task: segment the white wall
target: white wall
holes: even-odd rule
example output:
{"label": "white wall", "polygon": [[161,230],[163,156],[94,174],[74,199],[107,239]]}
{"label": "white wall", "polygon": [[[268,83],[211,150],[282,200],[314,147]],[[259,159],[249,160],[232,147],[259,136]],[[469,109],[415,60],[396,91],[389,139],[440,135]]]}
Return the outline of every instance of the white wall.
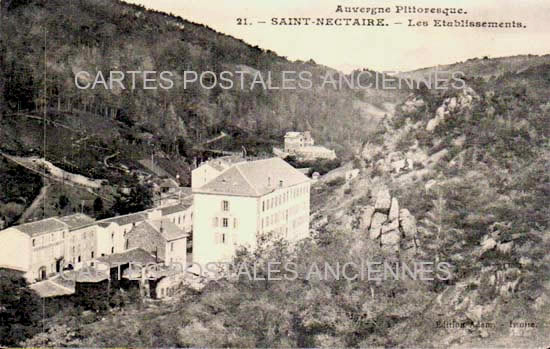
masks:
{"label": "white wall", "polygon": [[[165,256],[165,264],[177,263],[175,262],[181,263],[184,269],[186,265],[187,247],[186,238],[182,238],[175,240],[169,241],[166,243]],[[173,245],[173,250],[171,249]]]}
{"label": "white wall", "polygon": [[[193,261],[205,266],[208,262],[230,261],[238,245],[246,245],[255,246],[258,228],[258,220],[259,210],[257,198],[221,195],[199,194],[194,194]],[[226,212],[222,210],[222,201],[226,199],[229,203],[229,211]],[[223,228],[223,218],[228,218],[228,228]],[[218,226],[214,227],[214,217],[218,217]],[[233,227],[233,218],[237,218],[237,228]],[[225,243],[221,242],[220,236],[225,233]]]}
{"label": "white wall", "polygon": [[[33,278],[38,279],[39,275],[38,270],[42,267],[46,267],[47,275],[50,276],[56,272],[56,260],[64,257],[65,251],[65,239],[68,234],[68,230],[60,230],[50,233],[46,233],[30,238],[31,244],[30,248],[32,251],[30,261],[30,272]],[[32,244],[33,239],[35,243],[34,248]]]}
{"label": "white wall", "polygon": [[0,232],[1,239],[0,248],[0,266],[11,268],[18,270],[30,272],[31,252],[31,244],[29,236],[13,228],[9,228]]}
{"label": "white wall", "polygon": [[[75,230],[70,232],[69,233],[66,239],[65,250],[65,267],[70,263],[74,269],[80,269],[84,263],[88,262],[100,256],[98,255],[97,238],[97,234],[98,226],[95,225]],[[94,253],[94,257],[92,259],[92,252]],[[80,262],[77,260],[80,255]]]}

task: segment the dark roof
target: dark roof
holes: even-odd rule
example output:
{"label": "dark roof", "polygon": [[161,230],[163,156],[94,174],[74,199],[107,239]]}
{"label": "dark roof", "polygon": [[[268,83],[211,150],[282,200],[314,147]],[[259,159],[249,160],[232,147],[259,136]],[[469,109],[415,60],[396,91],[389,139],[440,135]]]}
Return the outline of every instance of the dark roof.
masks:
{"label": "dark roof", "polygon": [[309,178],[280,158],[272,158],[240,163],[236,164],[209,182],[193,192],[197,193],[223,194],[245,196],[262,196],[278,188],[284,188],[307,182],[310,180]]}
{"label": "dark roof", "polygon": [[75,290],[63,286],[51,280],[46,280],[40,282],[34,283],[28,286],[32,289],[41,297],[44,298],[61,296],[73,294]]}
{"label": "dark roof", "polygon": [[159,209],[161,212],[163,216],[187,210],[191,205],[192,207],[192,199],[190,200],[185,200],[184,202],[174,205],[170,206],[162,207]]}
{"label": "dark roof", "polygon": [[68,225],[71,230],[85,226],[93,223],[96,221],[94,219],[86,215],[81,213],[70,215],[59,218],[59,220]]}
{"label": "dark roof", "polygon": [[160,220],[156,220],[146,221],[146,223],[152,227],[164,237],[168,241],[178,239],[189,235],[186,233],[171,221],[167,219],[162,219]]}
{"label": "dark roof", "polygon": [[104,219],[98,222],[99,223],[115,223],[121,226],[133,223],[135,223],[143,221],[147,219],[147,214],[145,213],[139,212],[141,213],[136,213],[130,214]]}
{"label": "dark roof", "polygon": [[68,229],[68,225],[55,218],[49,218],[43,220],[30,223],[22,224],[23,225],[14,226],[13,228],[26,234],[30,236],[37,236],[43,234],[59,231],[64,229]]}
{"label": "dark roof", "polygon": [[97,258],[98,261],[109,264],[112,266],[114,266],[132,263],[139,263],[143,265],[150,263],[155,263],[156,261],[153,255],[146,251],[140,248],[136,248],[123,252],[104,256]]}
{"label": "dark roof", "polygon": [[99,270],[96,268],[89,267],[86,269],[72,270],[63,272],[63,277],[68,280],[81,283],[85,282],[90,283],[95,283],[103,281],[109,279],[110,275],[109,270]]}
{"label": "dark roof", "polygon": [[163,219],[159,220],[149,220],[135,227],[130,230],[129,236],[138,232],[140,233],[142,232],[149,236],[155,236],[160,235],[165,241],[170,241],[186,237],[188,234],[176,225],[171,221],[167,219]]}

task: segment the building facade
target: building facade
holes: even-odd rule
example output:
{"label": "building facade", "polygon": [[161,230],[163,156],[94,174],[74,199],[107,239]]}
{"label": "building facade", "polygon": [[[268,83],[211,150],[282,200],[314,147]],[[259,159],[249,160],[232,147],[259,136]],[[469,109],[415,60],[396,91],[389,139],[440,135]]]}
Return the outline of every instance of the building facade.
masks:
{"label": "building facade", "polygon": [[328,159],[331,160],[336,158],[336,155],[334,151],[323,146],[314,146],[314,140],[309,131],[303,132],[286,132],[284,139],[284,152],[296,156],[302,160]]}
{"label": "building facade", "polygon": [[314,145],[314,140],[311,135],[309,131],[303,132],[286,132],[284,139],[284,152],[291,153],[297,151],[301,148]]}
{"label": "building facade", "polygon": [[205,265],[210,262],[230,261],[239,246],[255,247],[258,236],[263,233],[275,233],[292,241],[296,241],[309,236],[310,179],[279,158],[266,159],[236,164],[202,187],[194,189],[193,262]]}
{"label": "building facade", "polygon": [[[159,240],[166,252],[162,260],[186,262],[187,238],[192,231],[192,196],[178,204],[110,218],[97,221],[83,214],[75,214],[70,216],[50,218],[39,221],[16,226],[0,231],[0,266],[21,271],[30,283],[43,280],[55,275],[65,269],[80,269],[85,266],[94,266],[95,259],[121,253],[129,250],[127,234],[133,229],[148,221],[154,222],[163,220],[166,226],[167,232],[175,231],[186,238],[168,238],[160,233]],[[146,247],[132,245],[133,248]]]}
{"label": "building facade", "polygon": [[0,232],[1,247],[0,254],[0,266],[19,270],[25,273],[25,277],[29,282],[33,282],[46,279],[50,276],[60,271],[63,265],[65,250],[65,240],[69,232],[69,226],[56,218],[50,218],[40,221],[24,224],[14,227],[9,228]]}
{"label": "building facade", "polygon": [[162,219],[158,220],[148,220],[132,229],[127,235],[125,245],[127,251],[136,248],[140,248],[155,256],[158,260],[168,264],[179,263],[185,267],[186,263],[187,246],[186,242],[188,235],[171,221],[167,219]]}

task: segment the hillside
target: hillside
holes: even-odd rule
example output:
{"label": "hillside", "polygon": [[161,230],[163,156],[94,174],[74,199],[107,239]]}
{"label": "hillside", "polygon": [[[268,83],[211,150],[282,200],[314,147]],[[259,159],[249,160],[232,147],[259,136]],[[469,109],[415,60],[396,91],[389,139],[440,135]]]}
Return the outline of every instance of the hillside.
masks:
{"label": "hillside", "polygon": [[[372,235],[380,206],[399,204],[399,230],[407,225],[400,219],[407,214],[413,215],[414,249],[404,237],[398,246],[400,262],[444,260],[452,265],[451,280],[413,281],[407,279],[381,282],[330,279],[323,281],[304,279],[264,282],[233,279],[212,282],[199,292],[185,288],[181,296],[168,303],[155,303],[117,308],[107,315],[83,319],[68,311],[53,318],[47,332],[24,344],[30,346],[45,342],[53,345],[98,346],[309,347],[547,347],[550,312],[550,229],[548,220],[550,216],[549,81],[544,64],[518,73],[505,74],[495,81],[479,82],[475,87],[443,94],[428,91],[411,96],[396,108],[396,116],[384,121],[382,130],[369,138],[359,157],[323,177],[312,187],[313,236],[293,250],[282,240],[265,240],[256,251],[242,251],[235,261],[260,265],[269,260],[293,261],[301,272],[313,264],[395,260],[395,251],[386,247],[384,223],[381,238]],[[353,169],[359,170],[357,177],[345,180],[342,175]],[[68,315],[75,319],[74,326],[65,326]],[[533,327],[513,327],[509,324],[537,324]],[[265,275],[265,268],[259,268],[259,276]],[[391,208],[383,217],[394,215]]]}
{"label": "hillside", "polygon": [[400,75],[403,77],[408,77],[416,80],[425,79],[434,75],[435,71],[446,72],[463,72],[466,79],[481,78],[485,80],[497,78],[507,73],[520,73],[530,68],[550,63],[550,55],[520,55],[516,56],[491,58],[487,57],[477,58],[472,58],[465,61],[456,63],[424,68],[402,73]]}
{"label": "hillside", "polygon": [[[138,180],[121,169],[147,171],[139,162],[155,154],[166,171],[177,172],[190,165],[194,157],[206,156],[195,145],[262,153],[278,142],[286,129],[310,129],[317,140],[336,149],[345,165],[321,177],[311,190],[312,237],[292,249],[286,241],[266,236],[255,251],[243,250],[234,261],[259,266],[259,276],[266,276],[266,261],[292,261],[301,273],[313,264],[371,261],[410,262],[418,260],[450,263],[452,277],[447,280],[343,280],[330,277],[323,281],[305,278],[265,282],[231,278],[210,282],[201,291],[186,286],[170,302],[138,301],[138,295],[113,292],[84,306],[53,299],[46,301],[46,331],[20,344],[24,346],[170,347],[549,347],[550,305],[550,68],[548,56],[527,56],[493,59],[474,59],[445,67],[452,71],[465,71],[468,86],[460,90],[435,91],[327,90],[282,91],[275,93],[175,88],[167,91],[82,91],[73,87],[74,71],[140,67],[152,70],[214,69],[302,70],[331,71],[312,62],[294,62],[186,20],[110,0],[30,0],[13,2],[6,25],[13,41],[6,55],[10,113],[0,121],[0,150],[8,156],[0,159],[0,187],[3,215],[13,219],[39,195],[42,183],[38,173],[22,169],[7,158],[40,156],[43,151],[40,100],[43,74],[42,27],[47,26],[48,115],[46,152],[51,163],[72,173],[107,182],[102,192],[79,193],[80,188],[63,189],[58,183],[45,182],[59,204],[62,189],[72,204],[62,209],[69,212],[82,195],[91,204],[94,194],[113,196],[118,187],[137,186]],[[434,73],[435,66],[410,73],[420,80]],[[536,323],[534,328],[511,328],[510,323]],[[466,325],[456,328],[437,325],[452,322]],[[348,172],[358,176],[346,179]]]}
{"label": "hillside", "polygon": [[[46,156],[53,164],[66,171],[105,181],[106,191],[116,192],[117,188],[135,185],[136,179],[128,176],[124,169],[149,171],[138,163],[154,154],[171,176],[179,175],[183,185],[189,185],[189,169],[195,157],[199,159],[214,155],[200,145],[224,131],[232,137],[206,149],[240,151],[244,146],[250,155],[270,152],[273,145],[281,142],[286,130],[310,130],[318,142],[334,148],[341,156],[348,157],[377,126],[380,119],[393,112],[393,107],[406,95],[396,91],[317,88],[294,90],[285,90],[201,88],[197,83],[184,87],[181,79],[185,71],[247,71],[246,80],[250,82],[254,72],[272,73],[274,86],[280,85],[281,71],[309,71],[315,77],[338,72],[310,61],[291,62],[271,51],[249,45],[242,41],[181,18],[113,0],[18,0],[9,2],[3,25],[4,37],[8,39],[4,60],[5,94],[6,112],[0,123],[0,151],[6,154],[22,156]],[[174,86],[170,89],[143,89],[138,76],[135,90],[125,79],[126,88],[105,89],[102,84],[93,89],[78,89],[75,84],[75,75],[81,71],[89,72],[94,78],[99,70],[106,76],[113,70],[125,72],[134,70],[167,71],[173,73]],[[8,192],[0,197],[0,205],[19,204],[17,212],[3,215],[11,224],[33,197],[25,198],[24,202]],[[42,121],[45,101],[47,109],[46,141]],[[2,165],[0,174],[10,170]],[[37,179],[29,180],[28,185],[34,185]]]}

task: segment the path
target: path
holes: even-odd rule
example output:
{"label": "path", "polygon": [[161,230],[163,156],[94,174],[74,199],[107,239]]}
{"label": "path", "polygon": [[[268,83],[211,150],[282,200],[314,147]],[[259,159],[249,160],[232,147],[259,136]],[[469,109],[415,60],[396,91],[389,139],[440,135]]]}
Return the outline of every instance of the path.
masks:
{"label": "path", "polygon": [[228,136],[229,135],[222,131],[221,130],[220,135],[217,136],[198,145],[199,147],[204,145],[212,143],[220,139],[224,138]]}
{"label": "path", "polygon": [[[45,174],[42,169],[37,169],[21,160],[24,158],[20,158],[13,156],[0,152],[0,156],[3,156],[7,159],[25,168],[30,171],[39,175],[45,178],[67,185],[80,188],[86,190],[91,194],[96,196],[108,202],[113,202],[113,200],[95,192],[94,189],[99,189],[102,181],[95,182],[85,177],[80,175],[76,175],[59,169],[63,173],[72,176],[61,176],[61,178],[57,177],[52,174]],[[74,178],[83,178],[95,183],[92,187],[79,182],[78,180],[74,180]],[[95,186],[99,183],[99,187]],[[53,164],[50,166],[54,166]]]}
{"label": "path", "polygon": [[32,215],[33,212],[37,209],[43,204],[44,198],[50,186],[50,184],[48,183],[42,187],[39,193],[28,208],[27,208],[21,216],[18,221],[18,223],[22,224],[22,223],[26,222],[27,218]]}

